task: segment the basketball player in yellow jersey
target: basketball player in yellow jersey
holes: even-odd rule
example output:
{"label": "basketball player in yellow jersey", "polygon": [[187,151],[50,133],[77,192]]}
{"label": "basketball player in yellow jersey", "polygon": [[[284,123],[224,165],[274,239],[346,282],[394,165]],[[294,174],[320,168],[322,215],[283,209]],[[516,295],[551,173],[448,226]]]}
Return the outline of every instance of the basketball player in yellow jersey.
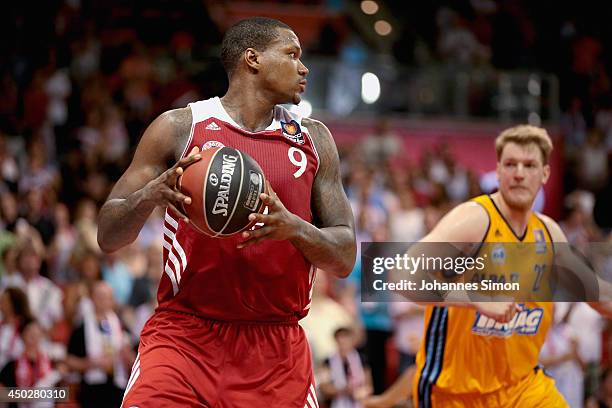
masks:
{"label": "basketball player in yellow jersey", "polygon": [[[538,366],[538,356],[553,319],[553,303],[527,302],[519,305],[513,302],[499,302],[473,303],[441,303],[427,306],[425,335],[418,353],[415,369],[407,372],[388,394],[365,401],[364,407],[390,407],[401,392],[410,393],[405,387],[413,376],[412,393],[415,407],[474,408],[547,408],[567,407],[566,402],[557,390],[554,383]],[[508,270],[525,271],[524,277],[503,272],[492,263],[488,263],[479,279],[502,278],[508,282],[520,280],[523,299],[526,291],[538,292],[542,276],[551,270],[553,261],[552,243],[568,241],[559,227],[552,219],[531,210],[537,192],[548,180],[550,172],[548,162],[553,144],[545,129],[523,125],[504,130],[496,139],[497,165],[499,191],[489,196],[482,196],[461,204],[446,215],[422,242],[448,242],[452,243],[485,242],[480,251],[491,250],[498,243],[530,243],[532,254],[528,255],[510,249],[513,245],[499,246],[498,258],[513,264]],[[605,306],[593,306],[608,314]]]}

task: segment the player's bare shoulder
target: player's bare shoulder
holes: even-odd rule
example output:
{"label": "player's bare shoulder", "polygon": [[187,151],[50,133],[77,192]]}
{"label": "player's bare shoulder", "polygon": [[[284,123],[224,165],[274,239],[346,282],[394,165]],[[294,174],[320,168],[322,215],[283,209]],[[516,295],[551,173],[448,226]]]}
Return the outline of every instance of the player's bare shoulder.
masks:
{"label": "player's bare shoulder", "polygon": [[165,126],[171,129],[175,148],[173,149],[174,157],[177,161],[179,159],[189,138],[192,125],[192,113],[191,108],[187,107],[183,108],[173,109],[162,113],[158,119],[163,121]]}
{"label": "player's bare shoulder", "polygon": [[304,118],[302,121],[302,126],[308,129],[311,138],[316,148],[322,163],[327,163],[337,161],[339,160],[336,146],[330,131],[322,122],[311,118]]}
{"label": "player's bare shoulder", "polygon": [[562,242],[567,242],[567,238],[558,223],[548,216],[541,213],[535,213],[538,218],[542,221],[548,230],[550,234],[553,241],[557,243]]}

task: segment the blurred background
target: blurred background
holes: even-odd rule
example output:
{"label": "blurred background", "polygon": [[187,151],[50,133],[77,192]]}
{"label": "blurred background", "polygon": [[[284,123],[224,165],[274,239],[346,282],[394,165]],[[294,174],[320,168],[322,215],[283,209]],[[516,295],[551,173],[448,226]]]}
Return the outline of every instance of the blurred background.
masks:
{"label": "blurred background", "polygon": [[[496,188],[494,138],[504,128],[522,122],[546,127],[555,141],[551,178],[535,207],[559,221],[573,245],[612,240],[610,154],[612,147],[612,26],[598,1],[473,0],[408,2],[369,0],[270,1],[154,0],[49,0],[42,2],[11,2],[0,15],[0,284],[0,383],[6,386],[63,385],[71,387],[71,406],[112,406],[125,387],[142,327],[156,306],[155,293],[161,270],[162,213],[156,210],[134,244],[111,255],[102,254],[96,242],[96,213],[128,163],[146,126],[164,110],[186,106],[190,102],[224,94],[228,82],[218,57],[224,29],[243,18],[259,14],[276,18],[292,26],[301,40],[310,81],[301,105],[290,108],[324,121],[333,133],[340,152],[344,184],[355,214],[358,241],[415,241],[422,237],[455,204]],[[349,363],[356,399],[370,392],[381,393],[413,360],[423,330],[422,309],[409,303],[377,304],[360,302],[360,259],[349,279],[338,281],[319,271],[311,313],[302,323],[310,337],[322,406],[334,403],[338,356],[360,355]],[[583,304],[559,304],[557,318],[542,357],[572,407],[612,405],[612,375],[608,375],[612,345],[609,324]],[[26,376],[19,370],[26,358],[37,367]],[[101,321],[101,335],[91,335],[91,321]],[[603,263],[602,272],[612,276],[612,258]]]}

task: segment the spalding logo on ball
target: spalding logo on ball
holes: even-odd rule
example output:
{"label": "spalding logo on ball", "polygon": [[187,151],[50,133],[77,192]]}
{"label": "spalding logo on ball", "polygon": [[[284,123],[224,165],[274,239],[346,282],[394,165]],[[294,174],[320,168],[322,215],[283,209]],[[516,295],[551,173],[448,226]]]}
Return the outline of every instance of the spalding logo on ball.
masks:
{"label": "spalding logo on ball", "polygon": [[259,195],[265,191],[265,177],[259,165],[255,160],[245,153],[233,148],[225,146],[212,148],[202,151],[200,160],[187,167],[178,181],[179,190],[192,198],[191,205],[183,205],[183,209],[190,219],[192,225],[203,233],[213,237],[225,237],[234,235],[251,227],[256,223],[248,220],[248,216],[254,212],[262,212],[265,206]]}

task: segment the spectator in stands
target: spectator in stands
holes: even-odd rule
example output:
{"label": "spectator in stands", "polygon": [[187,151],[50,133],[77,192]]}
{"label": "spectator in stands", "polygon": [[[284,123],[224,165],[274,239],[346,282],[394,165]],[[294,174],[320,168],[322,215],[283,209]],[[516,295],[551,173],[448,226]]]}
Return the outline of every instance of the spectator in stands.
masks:
{"label": "spectator in stands", "polygon": [[1,261],[0,265],[2,268],[2,274],[0,280],[0,289],[11,285],[12,282],[20,282],[21,280],[18,270],[17,263],[18,253],[18,249],[12,234],[11,233],[10,241],[3,246],[1,250]]}
{"label": "spectator in stands", "polygon": [[59,175],[55,163],[49,162],[45,145],[41,138],[30,140],[28,152],[27,160],[19,182],[19,192],[26,193],[35,188],[44,189],[51,187],[57,187],[59,184]]}
{"label": "spectator in stands", "polygon": [[392,130],[389,121],[381,117],[378,121],[373,132],[364,139],[361,145],[363,156],[366,162],[372,167],[380,166],[392,157],[397,155],[401,156],[403,152],[402,142],[396,133]]}
{"label": "spectator in stands", "polygon": [[74,252],[78,253],[89,250],[94,252],[101,253],[101,251],[97,243],[97,208],[95,202],[87,197],[78,202],[74,223],[77,233],[77,245]]}
{"label": "spectator in stands", "polygon": [[344,307],[328,295],[331,288],[329,274],[323,270],[318,270],[316,276],[315,283],[313,290],[312,301],[308,315],[300,321],[300,324],[306,331],[313,356],[314,366],[319,366],[324,360],[328,358],[337,351],[337,345],[334,336],[335,331],[343,327],[350,327],[356,325],[355,320]]}
{"label": "spectator in stands", "polygon": [[564,314],[556,313],[556,321],[548,334],[540,356],[540,362],[555,379],[556,386],[571,408],[583,408],[583,403],[584,385],[583,364],[578,351],[578,342],[576,336],[568,322],[569,316],[573,308],[573,303],[567,310],[563,310]]}
{"label": "spectator in stands", "polygon": [[589,399],[586,405],[586,408],[612,408],[612,368],[608,368],[603,371],[601,378],[601,387],[598,393],[598,395]]}
{"label": "spectator in stands", "polygon": [[27,296],[20,288],[5,288],[0,297],[0,311],[2,315],[2,320],[0,324],[0,370],[9,361],[18,358],[22,353],[24,348],[21,336],[26,325],[34,319],[30,311]]}
{"label": "spectator in stands", "polygon": [[45,202],[45,190],[37,188],[33,188],[26,193],[27,213],[27,222],[38,231],[45,245],[49,245],[55,233],[55,225],[53,221],[53,215],[49,209]]}
{"label": "spectator in stands", "polygon": [[17,200],[16,195],[12,193],[7,191],[8,192],[0,192],[0,226],[3,230],[11,232],[15,232],[18,217],[19,217]]}
{"label": "spectator in stands", "polygon": [[[12,387],[25,388],[34,387],[38,388],[43,387],[52,387],[56,386],[63,376],[60,371],[54,369],[51,360],[43,348],[42,343],[44,339],[44,332],[40,325],[35,321],[31,321],[24,327],[23,336],[24,350],[17,358],[8,362],[0,372],[0,383],[6,387]],[[43,403],[39,402],[35,407],[54,407],[53,402]]]}
{"label": "spectator in stands", "polygon": [[69,276],[69,265],[73,250],[76,244],[77,234],[76,230],[71,223],[69,211],[68,207],[63,203],[58,203],[54,209],[54,217],[55,233],[49,246],[47,257],[49,267],[49,275],[57,284],[64,284],[73,276]]}
{"label": "spectator in stands", "polygon": [[116,407],[121,405],[123,390],[127,383],[129,368],[133,359],[128,339],[124,333],[118,317],[113,310],[113,298],[112,289],[107,283],[99,281],[94,285],[91,300],[84,310],[83,323],[74,329],[69,339],[67,364],[69,368],[82,374],[81,388],[79,400],[83,407]]}
{"label": "spectator in stands", "polygon": [[591,129],[587,137],[587,142],[578,153],[577,162],[578,182],[580,187],[596,192],[606,187],[609,180],[609,170],[608,153],[607,148],[604,143],[602,132],[597,129]]}
{"label": "spectator in stands", "polygon": [[408,187],[404,187],[397,192],[400,207],[392,211],[389,216],[390,237],[391,241],[400,242],[415,242],[422,238],[425,234],[425,224],[424,220],[425,216],[423,209],[416,206],[412,191]]}
{"label": "spectator in stands", "polygon": [[28,297],[30,308],[34,317],[35,317],[45,331],[50,331],[55,323],[59,321],[63,315],[62,300],[63,296],[61,290],[49,279],[40,275],[42,259],[42,255],[32,242],[26,242],[20,250],[18,257],[18,265],[21,281],[20,287],[26,291]]}
{"label": "spectator in stands", "polygon": [[576,190],[568,195],[564,200],[564,203],[567,214],[565,218],[559,224],[568,239],[569,243],[582,249],[586,249],[585,246],[590,242],[598,241],[602,238],[602,234],[593,219],[594,195],[588,191]]}
{"label": "spectator in stands", "polygon": [[[381,394],[385,389],[386,385],[387,363],[387,341],[391,338],[393,331],[391,319],[389,315],[388,303],[380,302],[361,302],[361,278],[362,274],[360,258],[358,256],[355,266],[351,274],[345,283],[343,291],[354,294],[353,302],[357,303],[357,308],[362,323],[366,332],[366,341],[364,347],[364,353],[371,367],[374,391],[375,394]],[[346,294],[342,295],[346,300]]]}
{"label": "spectator in stands", "polygon": [[334,334],[338,351],[324,361],[324,372],[321,376],[320,388],[325,398],[330,401],[330,408],[358,408],[362,406],[359,401],[372,394],[372,380],[370,371],[366,363],[355,348],[355,341],[354,334],[350,328],[338,328]]}
{"label": "spectator in stands", "polygon": [[65,287],[65,316],[71,327],[75,327],[82,323],[83,315],[83,303],[88,301],[91,297],[91,295],[94,285],[101,280],[100,254],[87,250],[74,259],[77,278]]}
{"label": "spectator in stands", "polygon": [[125,248],[120,251],[114,253],[106,254],[103,259],[102,270],[102,277],[112,288],[115,299],[119,305],[124,305],[128,303],[132,291],[133,281],[133,277],[130,269],[124,259],[128,260],[128,257],[121,256],[130,252],[130,248]]}
{"label": "spectator in stands", "polygon": [[151,243],[146,251],[146,267],[142,276],[135,276],[129,301],[129,307],[125,308],[122,316],[124,321],[129,329],[134,344],[138,343],[141,330],[146,322],[152,314],[157,304],[156,291],[159,278],[163,273],[162,252],[163,246],[161,241],[156,241]]}
{"label": "spectator in stands", "polygon": [[582,111],[583,107],[581,99],[575,96],[571,101],[569,108],[562,116],[560,121],[560,125],[564,140],[565,153],[570,159],[574,157],[577,148],[581,146],[585,143],[587,136],[587,125],[586,120]]}
{"label": "spectator in stands", "polygon": [[15,159],[9,150],[6,135],[0,131],[0,185],[4,184],[6,188],[13,192],[17,190],[18,183],[20,174],[18,165]]}
{"label": "spectator in stands", "polygon": [[465,21],[458,13],[445,7],[439,9],[437,16],[437,23],[439,31],[438,42],[438,51],[442,59],[456,67],[459,66],[468,66],[481,61],[487,61],[490,57],[490,49],[479,43],[475,35],[469,30]]}
{"label": "spectator in stands", "polygon": [[411,302],[407,302],[404,298],[390,304],[390,314],[393,320],[395,345],[399,353],[399,361],[398,374],[402,373],[416,362],[416,356],[423,335],[424,321],[424,308]]}

